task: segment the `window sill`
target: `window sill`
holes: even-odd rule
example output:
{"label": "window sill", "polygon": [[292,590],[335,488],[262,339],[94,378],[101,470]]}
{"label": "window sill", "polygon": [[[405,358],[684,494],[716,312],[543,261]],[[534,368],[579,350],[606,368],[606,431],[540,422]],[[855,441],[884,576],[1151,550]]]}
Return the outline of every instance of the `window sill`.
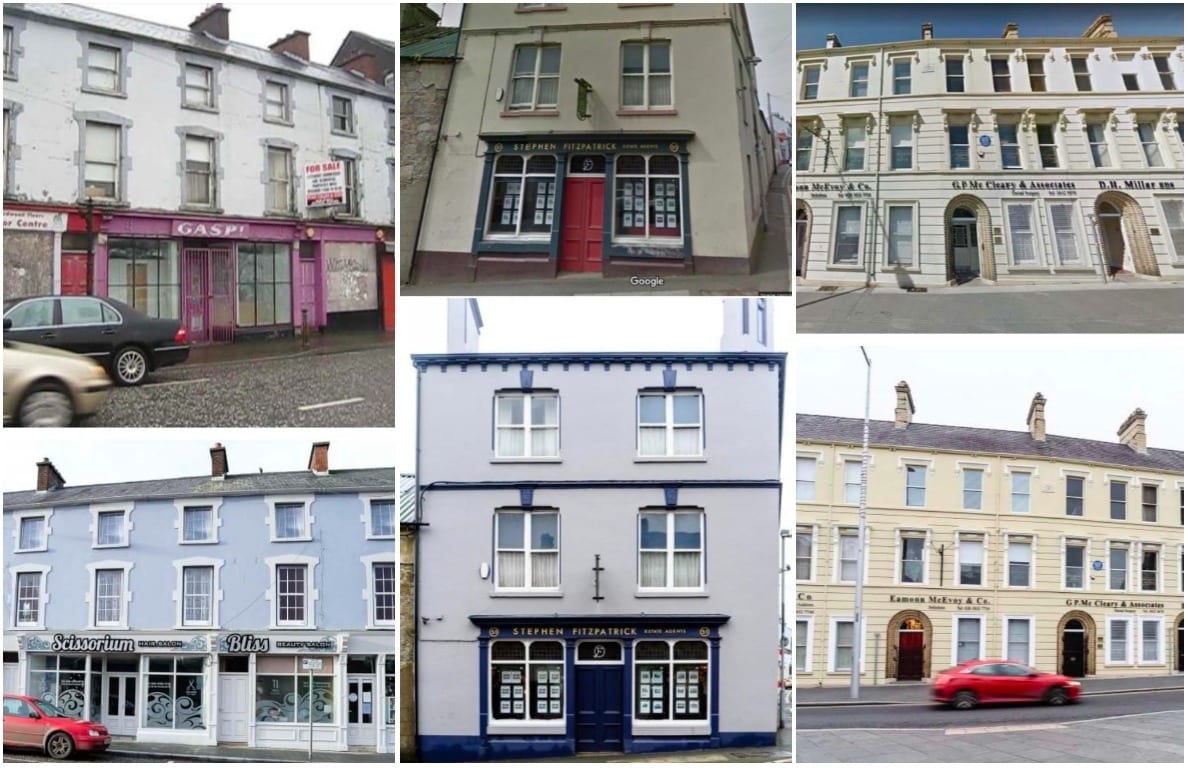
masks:
{"label": "window sill", "polygon": [[660,109],[631,109],[621,108],[616,111],[616,116],[621,117],[648,116],[678,116],[678,111],[672,108]]}
{"label": "window sill", "polygon": [[130,546],[128,543],[121,543],[117,544],[107,544],[103,545],[95,544],[92,545],[92,549],[104,549],[127,548]]}
{"label": "window sill", "polygon": [[918,275],[923,274],[922,268],[900,268],[883,266],[880,271],[884,274],[911,274]]}
{"label": "window sill", "polygon": [[557,735],[564,736],[566,732],[566,717],[562,716],[557,723],[498,723],[488,713],[487,735],[503,735],[507,736],[520,735]]}
{"label": "window sill", "polygon": [[[210,631],[218,629],[218,625],[211,623],[206,624],[196,625],[175,624],[173,629],[180,631]],[[167,649],[170,650],[177,650],[175,649]]]}
{"label": "window sill", "polygon": [[220,215],[225,212],[221,207],[187,203],[183,203],[178,207],[179,212],[191,213],[212,214]]}
{"label": "window sill", "polygon": [[125,99],[129,98],[125,92],[103,90],[83,85],[80,89],[81,92],[90,94],[118,98]]}
{"label": "window sill", "polygon": [[706,598],[710,597],[709,593],[705,590],[689,591],[675,590],[642,590],[637,588],[634,594],[635,598]]}
{"label": "window sill", "polygon": [[284,538],[270,538],[270,543],[286,543],[309,542],[313,541],[312,536],[307,535],[302,537]]}
{"label": "window sill", "polygon": [[12,554],[40,553],[49,551],[47,546],[42,548],[32,549],[21,549],[13,550]]}
{"label": "window sill", "polygon": [[864,267],[855,265],[855,266],[831,264],[826,267],[827,271],[862,273],[866,270]]}
{"label": "window sill", "polygon": [[108,631],[115,630],[128,631],[129,629],[128,625],[126,624],[112,625],[100,625],[88,624],[86,629],[89,631]]}
{"label": "window sill", "polygon": [[14,631],[45,631],[46,627],[43,625],[18,624],[11,628]]}
{"label": "window sill", "polygon": [[554,591],[513,589],[492,589],[489,593],[489,597],[494,598],[560,598],[564,597],[563,591],[559,590]]}
{"label": "window sill", "polygon": [[295,127],[295,123],[291,120],[281,119],[277,118],[263,117],[263,123],[288,127]]}
{"label": "window sill", "polygon": [[556,109],[546,109],[544,110],[539,109],[535,110],[504,110],[498,115],[504,118],[527,117],[560,117],[560,112]]}
{"label": "window sill", "polygon": [[128,201],[99,197],[93,197],[89,198],[84,196],[77,199],[77,204],[84,207],[90,203],[100,204],[110,208],[127,209],[131,209],[131,205]]}
{"label": "window sill", "polygon": [[561,464],[563,460],[559,457],[523,457],[515,458],[509,457],[505,458],[497,457],[490,460],[491,464]]}
{"label": "window sill", "polygon": [[304,624],[278,624],[271,621],[268,627],[271,630],[308,630],[313,631],[317,630],[316,625]]}
{"label": "window sill", "polygon": [[705,463],[709,460],[706,456],[688,457],[671,456],[655,457],[640,457],[638,456],[634,458],[634,463]]}
{"label": "window sill", "polygon": [[385,535],[375,535],[368,533],[365,537],[366,540],[386,540],[395,541],[395,534]]}
{"label": "window sill", "polygon": [[180,105],[182,109],[207,113],[212,114],[218,114],[219,112],[218,108],[213,106],[184,103]]}
{"label": "window sill", "polygon": [[178,545],[210,545],[220,543],[216,540],[203,540],[199,541],[178,541]]}
{"label": "window sill", "polygon": [[696,721],[688,724],[684,723],[655,723],[637,720],[633,720],[632,727],[632,736],[687,736],[710,735],[711,731],[709,723]]}
{"label": "window sill", "polygon": [[351,138],[358,138],[357,132],[351,131],[347,131],[331,128],[331,134],[335,136],[339,136]]}
{"label": "window sill", "polygon": [[561,11],[566,10],[566,6],[562,4],[550,4],[546,5],[541,5],[534,7],[516,7],[514,13],[533,13],[542,12]]}

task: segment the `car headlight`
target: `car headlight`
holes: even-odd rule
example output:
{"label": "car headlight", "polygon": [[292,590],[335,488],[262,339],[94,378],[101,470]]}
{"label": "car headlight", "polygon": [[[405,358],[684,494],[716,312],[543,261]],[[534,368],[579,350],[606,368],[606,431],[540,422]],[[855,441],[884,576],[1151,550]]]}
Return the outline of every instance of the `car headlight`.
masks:
{"label": "car headlight", "polygon": [[88,735],[92,737],[100,737],[102,734],[98,731],[93,729],[89,729],[91,730],[88,730]]}

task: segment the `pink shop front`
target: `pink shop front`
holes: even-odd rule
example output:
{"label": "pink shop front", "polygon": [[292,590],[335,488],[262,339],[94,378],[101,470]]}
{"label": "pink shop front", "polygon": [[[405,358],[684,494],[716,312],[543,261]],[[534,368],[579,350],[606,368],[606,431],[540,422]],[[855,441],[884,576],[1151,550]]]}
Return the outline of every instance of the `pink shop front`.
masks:
{"label": "pink shop front", "polygon": [[311,329],[382,328],[377,273],[385,234],[373,228],[332,223],[142,215],[105,214],[96,252],[94,292],[126,303],[152,316],[181,320],[193,343],[229,342],[239,339],[294,334],[307,322]]}

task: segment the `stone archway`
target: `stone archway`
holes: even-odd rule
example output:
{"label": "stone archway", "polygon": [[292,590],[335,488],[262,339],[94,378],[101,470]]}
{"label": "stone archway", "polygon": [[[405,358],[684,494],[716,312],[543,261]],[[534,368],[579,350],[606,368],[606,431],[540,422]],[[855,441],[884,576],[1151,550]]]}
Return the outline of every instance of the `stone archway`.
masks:
{"label": "stone archway", "polygon": [[889,621],[887,626],[886,661],[885,659],[886,679],[890,681],[898,678],[898,646],[899,630],[905,621],[912,620],[918,622],[923,633],[923,646],[924,646],[922,679],[931,678],[932,623],[927,615],[921,611],[912,609],[897,612]]}
{"label": "stone archway", "polygon": [[[1112,208],[1121,212],[1121,233],[1125,238],[1125,247],[1134,264],[1135,272],[1140,275],[1159,276],[1160,274],[1149,231],[1141,206],[1131,197],[1121,192],[1112,190],[1101,193],[1095,201],[1094,209],[1097,217],[1097,234],[1099,250],[1107,247],[1108,233],[1103,230],[1102,211]],[[1100,250],[1099,258],[1105,258],[1105,250]]]}
{"label": "stone archway", "polygon": [[944,214],[944,227],[946,270],[946,280],[951,281],[956,280],[956,271],[954,261],[954,250],[950,223],[957,208],[966,208],[972,211],[977,220],[977,243],[980,277],[990,281],[996,281],[996,267],[993,249],[993,243],[989,209],[981,199],[973,195],[961,194],[950,200]]}
{"label": "stone archway", "polygon": [[796,224],[796,238],[795,243],[797,250],[796,268],[798,277],[807,277],[809,247],[811,239],[812,225],[812,215],[811,208],[803,200],[797,199],[796,204],[795,216]]}
{"label": "stone archway", "polygon": [[1080,622],[1085,634],[1085,677],[1096,675],[1096,623],[1092,616],[1082,611],[1074,610],[1064,614],[1058,622],[1056,629],[1057,647],[1054,672],[1060,673],[1062,661],[1064,654],[1064,631],[1069,621],[1076,620]]}

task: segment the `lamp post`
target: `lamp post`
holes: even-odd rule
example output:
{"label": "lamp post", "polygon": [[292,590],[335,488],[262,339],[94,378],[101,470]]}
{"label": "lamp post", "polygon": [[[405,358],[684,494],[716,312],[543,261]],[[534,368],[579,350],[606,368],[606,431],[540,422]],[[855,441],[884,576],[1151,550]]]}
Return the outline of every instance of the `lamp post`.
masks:
{"label": "lamp post", "polygon": [[853,644],[850,695],[852,699],[858,699],[862,649],[862,611],[866,525],[866,509],[869,455],[869,433],[871,370],[871,361],[864,348],[860,346],[867,368],[861,475],[859,503],[859,518],[853,632]]}
{"label": "lamp post", "polygon": [[786,573],[789,568],[786,563],[786,540],[793,535],[793,532],[783,528],[780,532],[780,553],[781,557],[779,597],[780,601],[779,670],[779,701],[778,726],[781,731],[784,727],[784,712],[786,699],[785,690],[785,663],[784,659],[786,651],[786,606],[785,593]]}

